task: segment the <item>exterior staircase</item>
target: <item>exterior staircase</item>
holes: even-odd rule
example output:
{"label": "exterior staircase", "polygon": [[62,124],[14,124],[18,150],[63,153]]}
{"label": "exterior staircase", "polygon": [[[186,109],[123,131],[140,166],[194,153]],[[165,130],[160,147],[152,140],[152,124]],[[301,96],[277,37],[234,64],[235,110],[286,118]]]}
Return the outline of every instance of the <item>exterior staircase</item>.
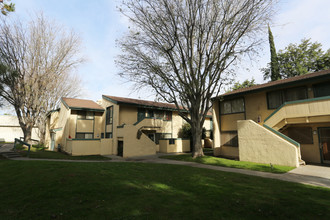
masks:
{"label": "exterior staircase", "polygon": [[272,128],[277,131],[281,130],[283,128],[287,125],[292,124],[320,123],[324,122],[328,122],[330,118],[330,96],[316,98],[286,102],[281,106],[275,110],[272,114],[265,119],[264,124]]}
{"label": "exterior staircase", "polygon": [[21,155],[13,151],[8,151],[10,152],[1,152],[0,154],[4,157],[8,159],[16,158],[21,157]]}
{"label": "exterior staircase", "polygon": [[[274,133],[289,141],[297,146],[300,152],[300,144],[294,141],[281,133],[288,125],[293,124],[300,124],[317,123],[328,122],[330,119],[330,96],[325,96],[327,97],[322,97],[309,99],[286,102],[278,108],[270,115],[264,120],[264,126],[270,130]],[[306,165],[305,161],[301,160],[301,156],[299,156],[299,165]]]}

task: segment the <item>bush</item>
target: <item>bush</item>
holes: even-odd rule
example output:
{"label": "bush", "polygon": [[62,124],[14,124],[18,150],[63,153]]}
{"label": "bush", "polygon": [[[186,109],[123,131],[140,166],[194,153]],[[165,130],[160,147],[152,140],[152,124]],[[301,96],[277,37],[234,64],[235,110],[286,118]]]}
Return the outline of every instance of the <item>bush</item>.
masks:
{"label": "bush", "polygon": [[[189,123],[185,123],[180,129],[178,133],[178,137],[181,138],[186,138],[191,139],[192,135],[191,129],[191,125]],[[206,137],[206,130],[203,126],[202,133],[202,139],[205,139]]]}
{"label": "bush", "polygon": [[37,149],[38,150],[44,150],[47,148],[42,144],[35,144],[37,145],[32,145],[32,147]]}
{"label": "bush", "polygon": [[180,129],[178,133],[178,137],[181,138],[188,138],[190,139],[192,137],[191,128],[190,124],[186,123],[180,128]]}

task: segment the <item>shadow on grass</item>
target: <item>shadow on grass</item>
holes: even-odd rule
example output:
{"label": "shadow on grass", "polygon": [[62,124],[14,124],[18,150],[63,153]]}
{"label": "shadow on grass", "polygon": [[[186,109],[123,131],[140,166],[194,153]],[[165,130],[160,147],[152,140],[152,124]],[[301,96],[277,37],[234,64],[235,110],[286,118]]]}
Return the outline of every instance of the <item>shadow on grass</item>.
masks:
{"label": "shadow on grass", "polygon": [[0,186],[2,190],[0,197],[0,216],[6,219],[18,218],[23,219],[44,219],[48,218],[73,219],[79,218],[96,219],[100,218],[123,219],[206,219],[251,219],[281,219],[296,218],[299,212],[299,219],[330,219],[330,207],[327,202],[330,197],[330,190],[275,180],[224,172],[181,166],[162,164],[120,163],[74,163],[38,161],[0,161],[0,175],[2,179]]}
{"label": "shadow on grass", "polygon": [[185,154],[183,155],[173,155],[161,156],[160,158],[176,160],[192,162],[195,162],[203,164],[219,166],[235,168],[244,169],[246,169],[258,171],[276,173],[285,173],[293,169],[294,169],[294,167],[282,166],[278,165],[264,164],[249,162],[239,161],[222,158],[211,156],[206,155],[202,157],[196,158],[195,159],[191,157],[191,154]]}
{"label": "shadow on grass", "polygon": [[[31,148],[31,150],[29,156],[30,158],[45,159],[57,159],[76,160],[111,160],[111,158],[104,157],[100,155],[96,155],[80,156],[72,156],[62,152],[49,151],[42,149],[35,148]],[[24,148],[17,151],[24,157],[27,156],[27,150]]]}

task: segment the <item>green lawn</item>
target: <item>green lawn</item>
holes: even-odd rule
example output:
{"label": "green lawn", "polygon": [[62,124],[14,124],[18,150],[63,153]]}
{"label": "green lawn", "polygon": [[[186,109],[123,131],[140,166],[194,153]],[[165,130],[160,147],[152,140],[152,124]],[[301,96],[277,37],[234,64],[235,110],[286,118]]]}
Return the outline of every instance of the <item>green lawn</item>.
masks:
{"label": "green lawn", "polygon": [[[57,159],[76,160],[112,160],[109,158],[98,155],[80,156],[73,156],[63,153],[52,151],[43,150],[39,150],[35,148],[31,148],[31,150],[29,156],[30,158],[47,159]],[[27,150],[20,150],[19,152],[23,157],[27,156]]]}
{"label": "green lawn", "polygon": [[0,213],[1,219],[330,219],[330,189],[315,187],[263,178],[176,165],[133,163],[79,163],[36,161],[22,161],[0,160]]}
{"label": "green lawn", "polygon": [[191,154],[182,154],[180,155],[173,155],[161,156],[160,158],[176,160],[184,161],[201,163],[203,164],[219,166],[236,168],[253,170],[266,172],[279,173],[285,173],[295,168],[296,167],[281,166],[277,165],[273,165],[273,167],[270,166],[270,164],[264,164],[249,162],[239,161],[222,158],[220,158],[212,156],[208,156],[206,155],[203,157],[198,158],[194,159],[192,158]]}

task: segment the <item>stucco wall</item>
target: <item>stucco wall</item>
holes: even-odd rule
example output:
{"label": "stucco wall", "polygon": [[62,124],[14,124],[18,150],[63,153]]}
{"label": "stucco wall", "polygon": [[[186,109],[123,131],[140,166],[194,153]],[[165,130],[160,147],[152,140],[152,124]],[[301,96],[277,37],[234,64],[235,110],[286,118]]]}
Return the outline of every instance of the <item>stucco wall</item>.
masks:
{"label": "stucco wall", "polygon": [[99,155],[101,151],[101,140],[67,140],[67,143],[71,142],[72,148],[72,153],[70,153],[74,156],[85,155]]}
{"label": "stucco wall", "polygon": [[114,124],[105,126],[106,114],[106,110],[104,115],[103,113],[103,124],[105,127],[104,132],[112,132],[112,137],[113,135],[112,142],[112,146],[113,150],[112,153],[115,154],[117,153],[118,136],[117,132],[118,132],[117,126],[119,126],[119,118],[120,106],[114,103],[103,98],[100,103],[103,108],[105,109],[109,106],[113,106],[113,123]]}
{"label": "stucco wall", "polygon": [[101,138],[101,134],[104,129],[103,124],[102,117],[103,119],[103,113],[105,116],[105,113],[97,112],[95,112],[94,123],[94,138]]}
{"label": "stucco wall", "polygon": [[[14,139],[17,138],[24,137],[23,132],[19,124],[18,120],[16,116],[6,115],[0,115],[0,138],[5,138],[3,139],[7,142],[14,142]],[[36,127],[35,126],[32,130],[32,139],[39,140],[39,136],[38,135],[39,129]]]}
{"label": "stucco wall", "polygon": [[77,120],[76,128],[76,132],[91,133],[93,133],[94,120],[80,119]]}
{"label": "stucco wall", "polygon": [[113,154],[113,148],[112,139],[101,139],[100,154],[103,155],[109,155]]}
{"label": "stucco wall", "polygon": [[[120,138],[123,142],[123,157],[134,157],[139,156],[152,155],[156,154],[156,144],[151,140],[144,134],[142,132],[140,139],[137,139],[137,135],[138,129],[136,126],[132,125],[126,125],[122,128],[117,128],[118,134],[118,138]],[[118,143],[116,143],[115,147],[117,148]]]}
{"label": "stucco wall", "polygon": [[247,120],[252,120],[256,122],[258,121],[258,116],[260,116],[260,122],[262,122],[258,124],[262,124],[265,118],[269,116],[274,110],[275,109],[271,109],[269,110],[267,106],[267,101],[266,92],[260,92],[262,93],[258,93],[247,95],[244,97],[245,101],[246,117]]}
{"label": "stucco wall", "polygon": [[219,147],[215,147],[214,149],[214,153],[213,151],[214,156],[222,156],[228,158],[239,158],[239,151],[238,147],[225,146],[221,146]]}
{"label": "stucco wall", "polygon": [[299,155],[297,147],[289,142],[251,120],[245,120],[243,121],[238,121],[237,124],[238,128],[239,144],[239,157],[241,161],[246,161],[269,164],[270,163],[280,165],[299,167]]}
{"label": "stucco wall", "polygon": [[238,114],[233,114],[221,115],[221,120],[220,118],[221,126],[221,131],[232,131],[237,130],[237,124],[235,122],[238,120],[244,120],[245,118],[244,113],[236,113]]}
{"label": "stucco wall", "polygon": [[63,148],[62,151],[63,151],[69,154],[72,154],[72,150],[73,142],[72,140],[68,140],[67,142],[66,140],[66,144]]}
{"label": "stucco wall", "polygon": [[219,100],[214,100],[213,103],[212,107],[213,123],[213,148],[220,148],[221,144],[220,133],[220,113],[219,104]]}
{"label": "stucco wall", "polygon": [[122,105],[120,107],[119,119],[119,123],[120,125],[124,123],[127,124],[133,124],[137,122],[137,107]]}
{"label": "stucco wall", "polygon": [[208,117],[206,118],[205,119],[203,126],[206,130],[211,130],[211,126],[212,128],[211,124],[214,123],[210,120],[212,119]]}
{"label": "stucco wall", "polygon": [[167,139],[165,140],[160,140],[159,143],[159,151],[162,153],[174,153],[185,152],[189,152],[190,150],[190,140],[179,139],[175,139],[175,143],[173,144],[169,144],[169,140]]}

